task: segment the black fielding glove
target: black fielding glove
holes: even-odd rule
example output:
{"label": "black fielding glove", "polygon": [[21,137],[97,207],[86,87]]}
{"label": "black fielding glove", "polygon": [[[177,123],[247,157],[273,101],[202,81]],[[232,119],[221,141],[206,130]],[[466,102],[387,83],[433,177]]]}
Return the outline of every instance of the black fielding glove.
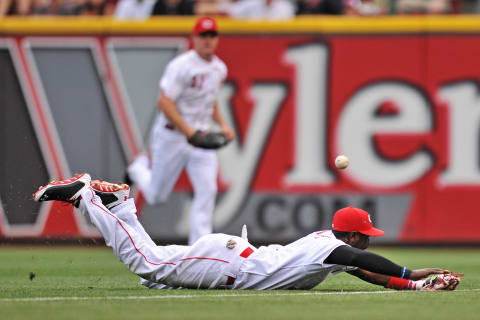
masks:
{"label": "black fielding glove", "polygon": [[218,149],[224,146],[229,143],[229,142],[222,133],[218,132],[205,132],[198,129],[187,141],[193,146],[205,149]]}

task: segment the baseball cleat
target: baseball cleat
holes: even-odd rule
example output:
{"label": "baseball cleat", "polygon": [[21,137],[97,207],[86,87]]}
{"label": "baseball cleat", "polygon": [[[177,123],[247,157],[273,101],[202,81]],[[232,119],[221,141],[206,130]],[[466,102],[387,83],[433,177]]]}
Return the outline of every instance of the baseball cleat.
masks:
{"label": "baseball cleat", "polygon": [[73,178],[57,181],[53,181],[46,185],[39,188],[33,195],[33,199],[40,202],[45,201],[49,201],[54,200],[68,202],[72,203],[79,198],[82,190],[90,185],[91,178],[88,173],[76,174]]}
{"label": "baseball cleat", "polygon": [[93,189],[97,196],[99,196],[102,201],[103,205],[109,209],[127,200],[130,192],[130,188],[127,184],[119,183],[116,184],[101,180],[92,180],[90,184],[91,188]]}

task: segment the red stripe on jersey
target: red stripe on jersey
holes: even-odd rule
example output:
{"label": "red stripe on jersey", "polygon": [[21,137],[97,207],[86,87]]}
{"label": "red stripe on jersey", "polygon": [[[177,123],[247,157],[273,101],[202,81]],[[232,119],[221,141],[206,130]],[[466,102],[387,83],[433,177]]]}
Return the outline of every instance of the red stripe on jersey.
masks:
{"label": "red stripe on jersey", "polygon": [[252,249],[249,247],[245,249],[240,255],[241,257],[246,258],[250,256],[253,252],[253,249]]}
{"label": "red stripe on jersey", "polygon": [[228,261],[224,260],[215,258],[199,257],[190,257],[186,258],[180,259],[180,261],[192,260],[196,259],[205,260],[210,260],[217,261],[225,263],[231,263]]}

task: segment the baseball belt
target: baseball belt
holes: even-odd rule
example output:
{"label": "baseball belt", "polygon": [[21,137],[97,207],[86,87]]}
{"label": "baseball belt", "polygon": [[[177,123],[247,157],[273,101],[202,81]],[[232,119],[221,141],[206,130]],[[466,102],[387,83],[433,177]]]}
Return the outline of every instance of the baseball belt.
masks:
{"label": "baseball belt", "polygon": [[253,253],[254,251],[252,248],[248,247],[240,253],[239,257],[241,257],[241,259],[237,259],[232,263],[231,264],[227,273],[226,272],[227,278],[226,286],[227,285],[228,286],[233,285],[239,271],[241,263]]}

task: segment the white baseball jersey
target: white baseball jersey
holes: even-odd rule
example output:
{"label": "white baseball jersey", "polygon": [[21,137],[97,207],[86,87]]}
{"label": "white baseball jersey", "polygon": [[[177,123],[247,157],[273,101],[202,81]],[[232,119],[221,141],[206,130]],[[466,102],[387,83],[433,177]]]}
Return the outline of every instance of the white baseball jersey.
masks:
{"label": "white baseball jersey", "polygon": [[336,239],[332,232],[328,230],[316,232],[310,234],[286,246],[276,245],[261,247],[245,260],[241,266],[239,271],[239,275],[234,284],[233,289],[254,289],[258,290],[273,289],[309,289],[313,288],[326,279],[329,274],[344,271],[351,270],[351,268],[346,266],[327,264],[323,262],[331,253],[335,248],[347,244],[340,240]]}
{"label": "white baseball jersey", "polygon": [[[193,129],[206,130],[210,126],[213,112],[213,108],[220,90],[221,86],[227,75],[227,66],[215,55],[211,61],[207,61],[201,58],[195,50],[189,50],[172,60],[167,66],[160,83],[160,88],[164,95],[175,103],[180,114],[183,120]],[[165,117],[162,113],[161,117]]]}
{"label": "white baseball jersey", "polygon": [[118,259],[124,263],[129,269],[143,279],[142,284],[151,288],[196,288],[213,289],[217,288],[236,289],[311,289],[321,282],[331,273],[349,270],[345,266],[325,264],[324,261],[336,247],[347,244],[335,238],[331,231],[315,232],[286,246],[274,245],[257,249],[240,237],[223,234],[209,234],[202,237],[193,246],[157,246],[151,239],[138,221],[133,198],[109,210],[102,203],[90,187],[81,192],[80,210],[87,215],[103,236],[107,245],[111,247]]}

